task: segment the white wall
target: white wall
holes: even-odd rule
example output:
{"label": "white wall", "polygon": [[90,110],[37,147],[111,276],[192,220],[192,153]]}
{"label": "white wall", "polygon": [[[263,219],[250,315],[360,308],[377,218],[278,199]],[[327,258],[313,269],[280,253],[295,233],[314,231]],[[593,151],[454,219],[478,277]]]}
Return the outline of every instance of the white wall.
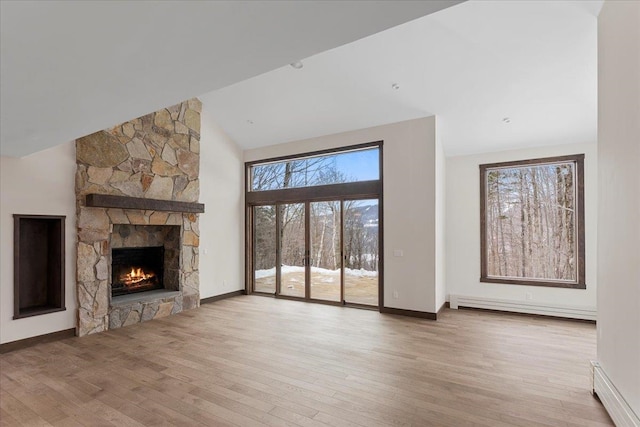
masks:
{"label": "white wall", "polygon": [[[76,327],[75,256],[76,231],[75,192],[75,143],[68,143],[22,158],[0,157],[0,343],[4,343],[72,328]],[[65,225],[65,299],[66,311],[13,320],[13,214],[66,215]]]}
{"label": "white wall", "polygon": [[[530,292],[533,298],[529,303],[558,305],[596,309],[597,269],[597,223],[596,219],[597,203],[597,144],[578,144],[498,152],[447,158],[446,173],[446,210],[447,214],[446,233],[446,265],[447,289],[449,294],[476,297],[517,301],[525,301],[525,292]],[[586,290],[486,283],[480,283],[480,222],[479,165],[481,164],[565,155],[585,153],[585,222],[586,256]]]}
{"label": "white wall", "polygon": [[[244,160],[250,161],[383,140],[384,216],[384,306],[432,313],[437,310],[435,295],[436,266],[435,257],[436,186],[435,117],[430,117],[277,145],[245,151]],[[393,257],[395,248],[403,251],[403,257]],[[398,299],[393,298],[393,291],[398,291]]]}
{"label": "white wall", "polygon": [[241,149],[221,129],[207,109],[207,105],[203,104],[201,119],[200,188],[200,202],[205,204],[205,213],[200,215],[200,289],[201,299],[244,289],[244,167]]}
{"label": "white wall", "polygon": [[446,281],[446,160],[444,150],[437,129],[440,121],[436,117],[435,177],[436,187],[435,207],[436,211],[435,223],[436,231],[435,253],[436,273],[435,281],[436,291],[436,309],[438,310],[445,304],[447,296]]}
{"label": "white wall", "polygon": [[599,92],[598,146],[599,166],[598,247],[598,358],[602,368],[636,414],[640,416],[640,2],[605,1],[598,20]]}

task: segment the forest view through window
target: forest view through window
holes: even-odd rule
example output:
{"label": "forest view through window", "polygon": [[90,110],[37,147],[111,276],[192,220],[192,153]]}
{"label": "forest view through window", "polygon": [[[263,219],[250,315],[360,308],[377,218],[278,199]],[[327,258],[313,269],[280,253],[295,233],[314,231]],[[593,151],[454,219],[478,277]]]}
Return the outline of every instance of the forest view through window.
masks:
{"label": "forest view through window", "polygon": [[333,150],[247,163],[249,183],[245,197],[249,216],[248,237],[249,254],[248,258],[249,290],[253,292],[306,300],[358,306],[379,306],[382,285],[380,274],[380,221],[382,180],[381,174],[382,142],[375,142]]}
{"label": "forest view through window", "polygon": [[312,186],[374,180],[379,180],[379,149],[375,147],[350,151],[338,152],[314,156],[290,159],[273,162],[252,165],[250,169],[251,177],[251,184],[250,191],[261,191],[292,188],[308,187]]}
{"label": "forest view through window", "polygon": [[480,165],[481,189],[481,281],[488,282],[578,288],[585,288],[584,244],[583,155],[561,157],[493,164]]}

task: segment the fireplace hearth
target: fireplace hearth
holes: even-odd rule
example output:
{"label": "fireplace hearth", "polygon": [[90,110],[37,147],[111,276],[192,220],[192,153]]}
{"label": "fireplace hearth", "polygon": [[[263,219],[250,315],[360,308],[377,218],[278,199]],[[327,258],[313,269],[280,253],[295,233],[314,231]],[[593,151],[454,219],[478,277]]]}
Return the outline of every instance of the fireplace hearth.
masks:
{"label": "fireplace hearth", "polygon": [[164,288],[163,280],[164,272],[164,246],[154,247],[116,248],[112,249],[112,297],[123,295],[160,289]]}

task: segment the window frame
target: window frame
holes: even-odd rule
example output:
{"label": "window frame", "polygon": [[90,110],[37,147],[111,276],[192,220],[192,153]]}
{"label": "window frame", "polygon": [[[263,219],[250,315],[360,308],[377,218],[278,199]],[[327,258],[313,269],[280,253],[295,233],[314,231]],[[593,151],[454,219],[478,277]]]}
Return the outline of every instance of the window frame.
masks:
{"label": "window frame", "polygon": [[[309,152],[280,156],[264,159],[245,162],[245,194],[252,198],[259,199],[266,198],[261,196],[254,196],[254,194],[259,193],[291,192],[293,190],[315,189],[322,193],[323,187],[333,188],[336,186],[341,186],[345,187],[366,183],[361,185],[366,193],[374,183],[378,183],[382,181],[382,150],[383,140],[370,142]],[[252,189],[253,181],[253,168],[259,166],[277,163],[284,163],[290,160],[299,160],[344,154],[367,150],[378,150],[379,159],[378,160],[379,164],[378,179],[363,181],[356,181],[341,183],[317,184],[305,186],[259,190]],[[314,190],[309,193],[314,193]]]}
{"label": "window frame", "polygon": [[[481,267],[480,282],[489,283],[536,286],[578,289],[586,289],[585,264],[584,178],[584,154],[571,155],[513,161],[479,165],[480,175],[480,253]],[[487,219],[486,215],[487,199],[487,182],[488,172],[495,169],[512,168],[520,166],[538,166],[559,163],[574,163],[574,186],[576,206],[575,218],[576,242],[576,261],[577,281],[527,278],[489,276],[487,267],[488,257],[487,251],[488,247],[486,239],[487,235]]]}
{"label": "window frame", "polygon": [[[379,249],[378,284],[378,305],[376,309],[382,313],[384,306],[384,220],[383,173],[384,157],[383,150],[384,140],[368,142],[314,151],[287,155],[245,162],[245,258],[244,262],[245,284],[245,294],[270,295],[254,290],[254,254],[253,229],[254,225],[253,210],[254,206],[289,203],[310,203],[320,201],[341,200],[378,199],[378,243]],[[319,156],[350,152],[366,149],[377,149],[379,154],[378,161],[378,180],[360,181],[279,189],[251,191],[252,175],[251,166]],[[372,306],[355,303],[345,303],[284,296],[276,293],[275,298],[292,299],[323,304],[355,307],[371,309]],[[280,263],[278,252],[276,265]],[[276,290],[278,285],[279,277],[276,282]]]}

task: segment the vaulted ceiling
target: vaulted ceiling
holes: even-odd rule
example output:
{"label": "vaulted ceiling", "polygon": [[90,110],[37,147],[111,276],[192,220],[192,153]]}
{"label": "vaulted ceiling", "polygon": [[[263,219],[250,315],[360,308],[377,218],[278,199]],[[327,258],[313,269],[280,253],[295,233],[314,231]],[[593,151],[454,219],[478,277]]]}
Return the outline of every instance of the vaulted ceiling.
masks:
{"label": "vaulted ceiling", "polygon": [[286,66],[201,96],[217,121],[241,147],[246,149],[422,117],[433,114],[438,115],[438,133],[448,156],[547,145],[596,142],[597,133],[597,17],[602,1],[519,1],[468,1],[362,39],[304,59],[301,70]]}
{"label": "vaulted ceiling", "polygon": [[[79,137],[195,96],[200,97],[218,122],[243,149],[252,148],[437,114],[438,132],[448,155],[557,144],[595,142],[597,117],[597,17],[602,1],[473,1],[449,1],[283,1],[43,2],[1,2],[1,155],[23,156]],[[301,59],[304,67],[296,70],[287,64]]]}
{"label": "vaulted ceiling", "polygon": [[301,58],[305,58],[442,9],[459,1],[425,1],[190,1],[124,2],[102,1],[74,2],[55,1],[27,2],[1,1],[0,24],[1,155],[21,156],[56,145],[150,112],[185,99],[218,89],[278,68]]}

